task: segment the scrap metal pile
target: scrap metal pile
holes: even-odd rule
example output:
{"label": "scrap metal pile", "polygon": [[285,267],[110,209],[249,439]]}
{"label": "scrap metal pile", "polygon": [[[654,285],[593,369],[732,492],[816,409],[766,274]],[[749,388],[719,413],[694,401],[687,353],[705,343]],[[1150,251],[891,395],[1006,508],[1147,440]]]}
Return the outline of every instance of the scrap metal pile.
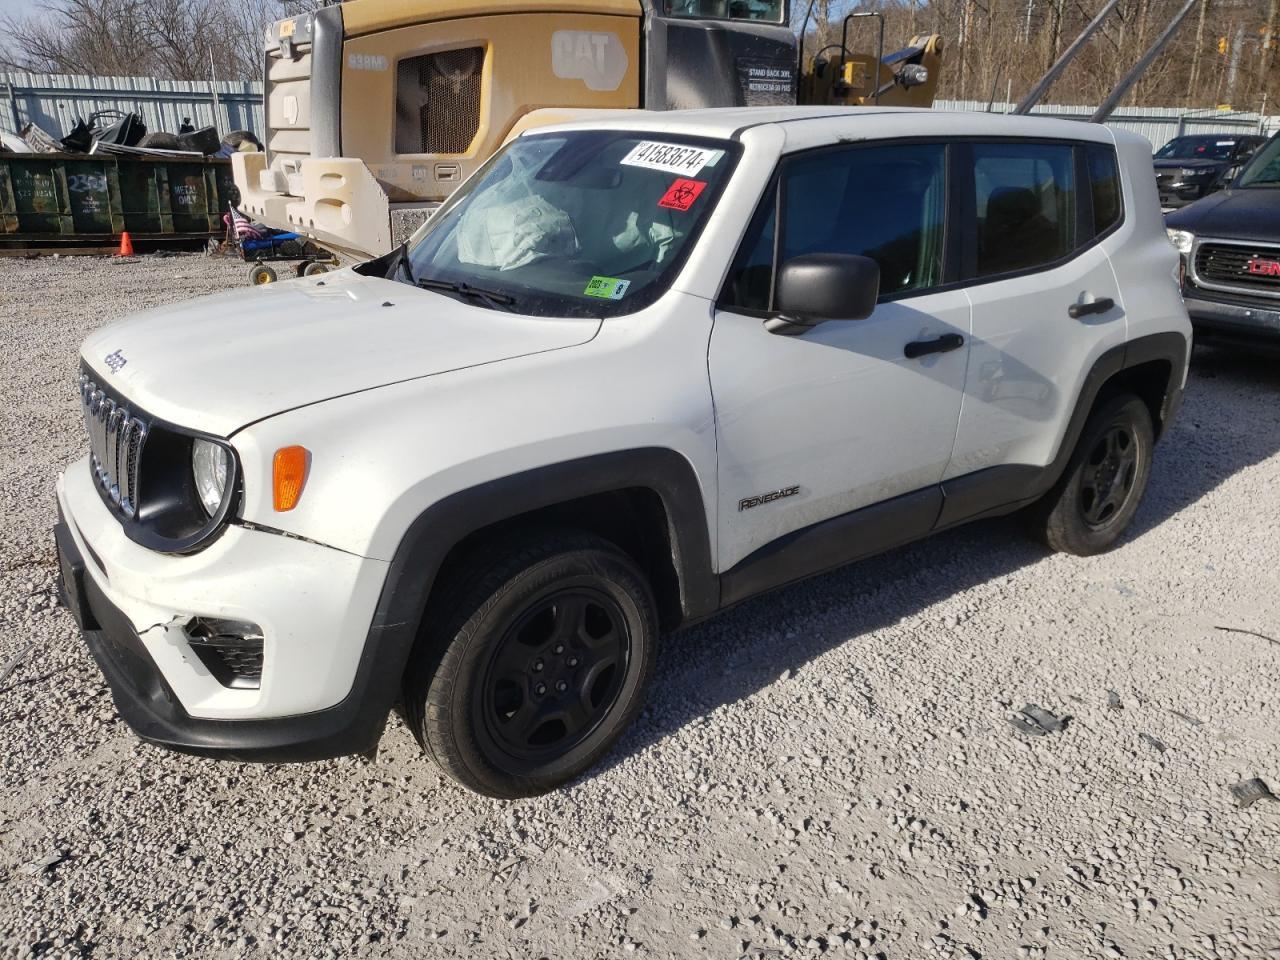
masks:
{"label": "scrap metal pile", "polygon": [[68,153],[98,155],[105,154],[170,158],[230,157],[233,153],[260,151],[263,145],[250,131],[236,130],[221,137],[213,126],[195,129],[186,117],[177,133],[149,132],[140,114],[111,110],[94,112],[87,120],[79,118],[65,136],[58,138],[33,122],[28,122],[17,135],[0,133],[0,152],[21,153]]}

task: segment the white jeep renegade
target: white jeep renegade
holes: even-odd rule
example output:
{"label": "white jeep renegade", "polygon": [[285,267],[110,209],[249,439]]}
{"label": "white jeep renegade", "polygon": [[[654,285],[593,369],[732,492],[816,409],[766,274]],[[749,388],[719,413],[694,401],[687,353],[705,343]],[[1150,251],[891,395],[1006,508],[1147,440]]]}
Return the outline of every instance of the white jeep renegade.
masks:
{"label": "white jeep renegade", "polygon": [[395,703],[434,760],[465,786],[499,798],[535,794],[574,778],[602,756],[640,709],[659,635],[761,592],[974,519],[1022,510],[1049,547],[1085,555],[1111,547],[1132,519],[1148,481],[1154,442],[1169,425],[1184,389],[1190,331],[1143,139],[1085,123],[907,110],[786,108],[626,114],[526,133],[496,155],[399,251],[353,269],[150,311],[99,331],[84,343],[79,380],[91,450],[60,477],[58,540],[65,595],[127,721],[144,739],[190,752],[274,761],[315,759],[373,750]]}

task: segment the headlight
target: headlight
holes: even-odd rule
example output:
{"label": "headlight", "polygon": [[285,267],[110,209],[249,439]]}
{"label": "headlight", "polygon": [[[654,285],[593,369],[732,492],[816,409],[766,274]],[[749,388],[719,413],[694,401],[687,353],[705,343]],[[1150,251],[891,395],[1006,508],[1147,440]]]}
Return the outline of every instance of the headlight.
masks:
{"label": "headlight", "polygon": [[1194,241],[1194,234],[1188,231],[1167,228],[1167,234],[1170,241],[1180,254],[1185,255],[1189,255]]}
{"label": "headlight", "polygon": [[225,448],[219,444],[197,438],[192,441],[192,471],[197,493],[207,513],[212,516],[216,513],[223,500],[229,471],[229,455]]}

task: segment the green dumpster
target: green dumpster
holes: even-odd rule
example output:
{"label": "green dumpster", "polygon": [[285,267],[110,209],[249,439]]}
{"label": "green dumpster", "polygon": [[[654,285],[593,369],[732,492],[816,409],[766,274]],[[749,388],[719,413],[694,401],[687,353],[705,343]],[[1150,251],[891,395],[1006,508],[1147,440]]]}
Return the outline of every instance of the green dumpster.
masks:
{"label": "green dumpster", "polygon": [[238,198],[227,159],[147,158],[110,155],[0,153],[0,248],[16,249],[78,245],[87,246],[115,243],[125,230],[135,241],[200,240],[222,233],[222,215]]}

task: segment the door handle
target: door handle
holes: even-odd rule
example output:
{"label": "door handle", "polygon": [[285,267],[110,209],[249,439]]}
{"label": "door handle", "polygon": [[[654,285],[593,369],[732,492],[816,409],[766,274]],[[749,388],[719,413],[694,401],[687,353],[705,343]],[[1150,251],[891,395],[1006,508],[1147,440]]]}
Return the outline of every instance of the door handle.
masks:
{"label": "door handle", "polygon": [[958,349],[964,345],[964,336],[952,333],[943,335],[931,340],[915,341],[906,344],[903,351],[905,358],[914,359],[931,354],[947,352]]}
{"label": "door handle", "polygon": [[1074,319],[1079,319],[1087,315],[1107,312],[1114,307],[1114,300],[1110,298],[1101,298],[1091,302],[1071,304],[1068,308],[1068,315]]}

